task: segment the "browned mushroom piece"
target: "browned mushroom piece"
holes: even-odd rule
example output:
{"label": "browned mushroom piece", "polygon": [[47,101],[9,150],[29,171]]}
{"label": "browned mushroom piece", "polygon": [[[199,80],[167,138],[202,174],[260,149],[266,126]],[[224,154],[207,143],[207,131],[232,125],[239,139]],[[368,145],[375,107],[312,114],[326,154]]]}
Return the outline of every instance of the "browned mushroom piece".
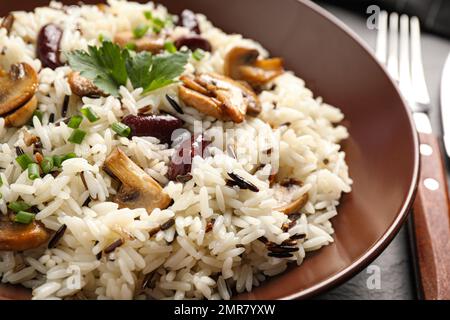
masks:
{"label": "browned mushroom piece", "polygon": [[258,50],[244,47],[235,47],[229,51],[225,58],[224,65],[224,73],[233,79],[246,81],[254,87],[259,87],[267,83],[284,72],[283,63],[282,58],[258,59],[259,55]]}
{"label": "browned mushroom piece", "polygon": [[5,216],[0,219],[0,251],[21,251],[36,248],[42,245],[48,241],[50,234],[47,230],[41,223],[34,221],[29,224],[23,224],[12,222]]}
{"label": "browned mushroom piece", "polygon": [[38,103],[36,96],[34,96],[22,106],[11,113],[5,116],[5,127],[21,127],[24,125],[32,118],[33,114],[37,107]]}
{"label": "browned mushroom piece", "polygon": [[118,32],[114,37],[114,42],[120,46],[124,47],[131,44],[135,46],[135,50],[138,52],[144,51],[148,51],[154,54],[158,54],[164,50],[165,39],[161,37],[156,37],[153,35],[146,35],[141,38],[136,38],[133,33],[130,31]]}
{"label": "browned mushroom piece", "polygon": [[3,19],[1,25],[0,23],[0,28],[4,28],[7,32],[7,34],[8,36],[10,32],[14,23],[15,18],[13,14],[11,13],[4,17]]}
{"label": "browned mushroom piece", "polygon": [[160,185],[142,169],[137,165],[122,151],[117,147],[107,158],[105,162],[106,169],[114,175],[122,184],[114,200],[122,208],[126,207],[131,209],[140,208],[145,208],[149,213],[156,208],[164,209],[168,207],[172,199],[165,193]]}
{"label": "browned mushroom piece", "polygon": [[8,73],[0,69],[0,115],[4,115],[22,106],[30,100],[34,95],[37,89],[38,84],[38,80],[36,72],[29,64],[23,63],[12,65]]}
{"label": "browned mushroom piece", "polygon": [[277,184],[272,187],[274,191],[274,197],[278,202],[278,206],[272,210],[285,213],[287,215],[298,213],[304,207],[307,202],[309,197],[308,193],[304,193],[299,196],[296,195],[297,191],[302,187],[302,183],[294,180],[290,180]]}
{"label": "browned mushroom piece", "polygon": [[107,95],[90,80],[82,76],[81,76],[79,72],[71,72],[68,77],[68,81],[72,92],[76,95],[80,97],[96,97],[105,96]]}
{"label": "browned mushroom piece", "polygon": [[201,112],[221,120],[226,120],[230,119],[237,123],[244,121],[246,113],[254,115],[260,112],[261,108],[258,98],[254,92],[248,86],[224,76],[213,73],[203,73],[193,78],[185,76],[181,78],[183,84],[179,89],[180,99],[186,104],[195,108]]}

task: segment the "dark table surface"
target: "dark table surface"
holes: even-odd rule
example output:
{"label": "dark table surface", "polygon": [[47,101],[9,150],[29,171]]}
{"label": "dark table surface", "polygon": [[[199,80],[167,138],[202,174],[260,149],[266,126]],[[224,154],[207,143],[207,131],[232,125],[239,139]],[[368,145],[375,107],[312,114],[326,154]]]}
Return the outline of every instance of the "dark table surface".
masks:
{"label": "dark table surface", "polygon": [[[389,300],[398,299],[416,299],[417,295],[413,269],[413,262],[407,227],[406,224],[393,241],[387,248],[372,264],[350,280],[338,287],[319,296],[318,299],[385,299]],[[446,58],[450,51],[450,41],[434,35],[423,33],[422,43],[425,74],[432,103],[432,109],[430,114],[434,131],[440,135],[441,129],[439,110],[440,78]],[[352,12],[330,5],[319,2],[317,2],[346,24],[373,48],[375,48],[376,30],[369,30],[366,25],[366,15]],[[373,286],[374,274],[379,275],[380,286]]]}

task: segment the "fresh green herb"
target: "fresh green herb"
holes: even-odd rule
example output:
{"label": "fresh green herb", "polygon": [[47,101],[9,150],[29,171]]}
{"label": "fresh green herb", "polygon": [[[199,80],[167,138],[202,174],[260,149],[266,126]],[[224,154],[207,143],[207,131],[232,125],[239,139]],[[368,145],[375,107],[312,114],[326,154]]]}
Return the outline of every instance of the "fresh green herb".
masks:
{"label": "fresh green herb", "polygon": [[177,52],[172,54],[168,54],[153,56],[147,52],[143,52],[136,55],[127,61],[127,70],[134,88],[143,88],[145,93],[167,86],[175,82],[175,78],[179,76],[183,72],[189,56],[185,53]]}
{"label": "fresh green herb", "polygon": [[17,213],[17,212],[29,210],[27,209],[31,208],[31,206],[23,201],[16,201],[9,203],[8,206],[9,209]]}
{"label": "fresh green herb", "polygon": [[93,111],[91,107],[84,107],[81,109],[81,113],[92,123],[97,121],[100,119],[97,114]]}
{"label": "fresh green herb", "polygon": [[22,170],[26,170],[27,169],[29,164],[34,162],[32,158],[27,154],[23,154],[15,158],[17,163],[21,166]]}
{"label": "fresh green herb", "polygon": [[83,119],[83,117],[79,115],[76,115],[71,117],[67,125],[70,128],[75,129],[79,128],[80,125]]}
{"label": "fresh green herb", "polygon": [[120,122],[115,122],[117,123],[113,123],[111,127],[113,131],[114,131],[119,135],[123,137],[127,137],[130,135],[131,131],[130,127]]}
{"label": "fresh green herb", "polygon": [[63,161],[70,159],[75,158],[78,156],[74,153],[69,153],[67,154],[63,157],[62,162],[65,162]]}
{"label": "fresh green herb", "polygon": [[33,113],[33,118],[34,116],[38,117],[39,121],[42,123],[43,116],[43,112],[39,110],[35,110]]}
{"label": "fresh green herb", "polygon": [[21,211],[16,214],[14,221],[17,223],[25,224],[29,224],[34,220],[35,216],[33,213],[30,213],[25,211]]}
{"label": "fresh green herb", "polygon": [[72,69],[79,72],[83,76],[94,82],[94,84],[106,93],[114,96],[118,96],[118,88],[121,86],[126,85],[127,79],[127,71],[125,66],[125,62],[129,56],[129,50],[123,50],[117,45],[109,41],[104,41],[101,47],[89,46],[88,51],[78,50],[68,53],[67,58]]}
{"label": "fresh green herb", "polygon": [[188,52],[178,52],[172,53],[168,52],[164,54],[154,56],[148,52],[134,53],[127,49],[123,49],[109,42],[104,42],[101,48],[89,47],[88,52],[82,51],[75,51],[67,55],[71,68],[92,81],[101,89],[105,92],[115,96],[119,95],[118,88],[126,84],[128,77],[135,88],[143,88],[145,93],[149,92],[174,83],[176,78],[183,72],[189,56]]}
{"label": "fresh green herb", "polygon": [[204,55],[204,51],[200,49],[196,49],[192,54],[192,56],[195,60],[199,61],[203,59],[205,54]]}
{"label": "fresh green herb", "polygon": [[40,169],[38,164],[36,163],[30,163],[28,166],[28,177],[30,180],[34,180],[38,178],[40,178]]}
{"label": "fresh green herb", "polygon": [[125,49],[133,51],[136,51],[137,47],[138,46],[134,43],[128,43],[125,45]]}
{"label": "fresh green herb", "polygon": [[44,174],[47,174],[52,171],[52,170],[54,166],[54,161],[53,157],[47,156],[41,161],[41,167]]}
{"label": "fresh green herb", "polygon": [[153,16],[151,11],[144,11],[144,15],[147,20],[152,20]]}
{"label": "fresh green herb", "polygon": [[84,131],[80,129],[74,129],[68,140],[70,142],[76,144],[81,144],[87,133]]}
{"label": "fresh green herb", "polygon": [[110,38],[107,37],[102,34],[101,33],[98,37],[98,42],[103,43],[101,42],[107,41],[111,41]]}
{"label": "fresh green herb", "polygon": [[152,19],[153,27],[153,29],[152,27],[154,33],[159,34],[161,31],[165,26],[165,21],[157,17]]}
{"label": "fresh green herb", "polygon": [[75,158],[78,156],[74,153],[69,153],[63,156],[59,155],[57,155],[53,156],[53,161],[54,167],[56,167],[60,168],[63,162],[69,159]]}
{"label": "fresh green herb", "polygon": [[149,29],[150,28],[149,25],[140,24],[133,30],[133,34],[136,39],[139,39],[145,36]]}
{"label": "fresh green herb", "polygon": [[177,49],[173,42],[169,41],[164,44],[164,46],[165,50],[169,52],[169,53],[173,53],[177,52]]}
{"label": "fresh green herb", "polygon": [[53,158],[54,166],[60,168],[62,163],[64,159],[64,157],[59,155],[54,155]]}

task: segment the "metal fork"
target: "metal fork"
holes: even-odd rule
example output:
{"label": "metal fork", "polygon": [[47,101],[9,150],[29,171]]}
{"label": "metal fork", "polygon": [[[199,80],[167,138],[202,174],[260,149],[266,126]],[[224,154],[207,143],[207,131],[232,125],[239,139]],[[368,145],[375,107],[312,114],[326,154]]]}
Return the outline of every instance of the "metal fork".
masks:
{"label": "metal fork", "polygon": [[426,299],[450,299],[450,236],[449,203],[446,178],[446,172],[438,138],[434,135],[428,113],[430,109],[430,99],[426,85],[422,62],[420,26],[419,19],[415,17],[410,18],[406,15],[400,16],[394,12],[389,15],[383,10],[379,16],[376,55],[380,62],[385,64],[389,73],[398,83],[401,92],[412,112],[416,128],[419,135],[420,164],[421,168],[416,198],[413,209],[413,238],[414,238],[422,297]]}

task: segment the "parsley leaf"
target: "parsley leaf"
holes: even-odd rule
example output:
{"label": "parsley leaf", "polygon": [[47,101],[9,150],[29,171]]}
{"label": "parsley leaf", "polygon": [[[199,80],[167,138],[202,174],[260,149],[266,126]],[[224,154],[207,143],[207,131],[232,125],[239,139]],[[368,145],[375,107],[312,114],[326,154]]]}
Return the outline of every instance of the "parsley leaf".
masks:
{"label": "parsley leaf", "polygon": [[118,96],[118,88],[121,86],[126,84],[128,76],[127,74],[125,62],[129,56],[129,52],[126,50],[121,50],[120,47],[109,41],[104,41],[101,47],[89,46],[87,51],[77,50],[67,54],[68,61],[72,69],[80,72],[80,74],[90,80],[103,91],[114,96]]}
{"label": "parsley leaf", "polygon": [[130,57],[126,62],[126,68],[131,82],[134,88],[145,88],[151,81],[150,73],[150,69],[152,65],[153,60],[153,56],[148,52],[140,52]]}
{"label": "parsley leaf", "polygon": [[148,52],[144,52],[136,53],[127,49],[123,49],[109,41],[104,41],[101,47],[89,46],[87,51],[77,50],[67,54],[68,61],[72,69],[79,72],[84,77],[90,80],[103,91],[108,94],[115,96],[119,95],[118,87],[126,85],[129,78],[134,88],[143,88],[145,93],[155,90],[174,83],[176,78],[184,71],[185,66],[188,62],[189,54],[186,52],[167,53],[154,56]]}
{"label": "parsley leaf", "polygon": [[165,54],[153,56],[147,52],[142,52],[129,57],[126,64],[127,71],[134,88],[143,88],[145,93],[158,89],[171,84],[175,82],[175,78],[179,76],[184,71],[184,67],[188,60],[188,54],[186,53],[177,52],[172,54]]}
{"label": "parsley leaf", "polygon": [[147,92],[155,90],[171,84],[175,82],[174,78],[178,77],[184,70],[184,68],[187,63],[190,54],[183,52],[177,52],[172,54],[166,54],[158,55],[153,57],[153,61],[149,76],[151,80],[144,88],[144,92]]}

